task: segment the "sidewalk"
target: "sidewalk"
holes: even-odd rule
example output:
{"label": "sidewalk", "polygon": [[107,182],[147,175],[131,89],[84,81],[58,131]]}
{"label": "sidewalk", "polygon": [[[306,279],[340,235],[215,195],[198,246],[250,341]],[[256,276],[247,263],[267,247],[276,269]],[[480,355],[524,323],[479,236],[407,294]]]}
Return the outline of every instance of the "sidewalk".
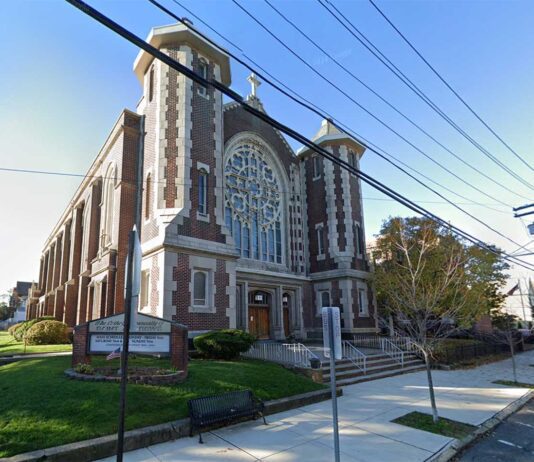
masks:
{"label": "sidewalk", "polygon": [[[125,462],[188,461],[208,462],[212,461],[323,462],[333,460],[333,442],[331,424],[331,403],[328,401],[273,415],[268,417],[268,427],[255,420],[205,433],[204,445],[198,444],[198,438],[185,438],[126,453]],[[393,419],[412,411],[431,412],[426,385],[426,372],[423,371],[344,387],[344,396],[338,399],[341,461],[377,461],[413,462],[426,460],[446,445],[452,439],[391,423]],[[507,387],[493,384],[493,380],[512,380],[511,361],[507,360],[468,370],[433,372],[438,408],[441,416],[475,425],[480,425],[513,402],[528,393],[528,389]],[[518,380],[534,384],[534,350],[517,356]],[[116,459],[112,457],[100,461],[111,462]]]}

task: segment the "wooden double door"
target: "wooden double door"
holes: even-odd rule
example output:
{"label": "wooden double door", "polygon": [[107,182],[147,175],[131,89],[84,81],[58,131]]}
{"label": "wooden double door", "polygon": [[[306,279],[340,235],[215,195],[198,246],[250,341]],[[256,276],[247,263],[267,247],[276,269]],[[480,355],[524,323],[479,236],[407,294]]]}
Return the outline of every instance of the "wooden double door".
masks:
{"label": "wooden double door", "polygon": [[250,304],[248,308],[249,322],[249,332],[254,335],[259,339],[270,339],[270,328],[269,305]]}

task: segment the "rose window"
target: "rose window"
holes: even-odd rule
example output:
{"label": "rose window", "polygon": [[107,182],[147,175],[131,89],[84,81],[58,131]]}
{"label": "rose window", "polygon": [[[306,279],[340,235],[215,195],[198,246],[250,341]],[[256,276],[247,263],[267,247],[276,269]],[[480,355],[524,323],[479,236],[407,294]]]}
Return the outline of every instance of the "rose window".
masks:
{"label": "rose window", "polygon": [[244,141],[232,150],[225,163],[225,219],[226,225],[234,237],[237,249],[242,257],[278,263],[282,263],[282,236],[281,232],[282,210],[282,198],[278,180],[261,145],[252,141]]}

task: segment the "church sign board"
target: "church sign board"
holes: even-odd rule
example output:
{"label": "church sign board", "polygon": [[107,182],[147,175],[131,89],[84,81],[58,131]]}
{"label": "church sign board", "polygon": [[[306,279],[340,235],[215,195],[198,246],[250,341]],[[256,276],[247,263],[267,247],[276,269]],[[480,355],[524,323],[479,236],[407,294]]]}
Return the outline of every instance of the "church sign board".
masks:
{"label": "church sign board", "polygon": [[[129,351],[133,353],[155,354],[170,355],[170,344],[171,322],[163,319],[150,316],[139,313],[136,317],[135,323],[130,330]],[[89,322],[88,333],[88,354],[104,354],[109,353],[122,346],[122,337],[124,321],[124,313],[113,316]]]}
{"label": "church sign board", "polygon": [[[130,331],[129,349],[130,353],[164,356],[169,356],[172,366],[183,371],[187,371],[188,349],[188,332],[187,327],[176,322],[136,312]],[[106,355],[116,350],[122,346],[124,322],[124,313],[118,314],[80,324],[74,328],[73,352],[72,361],[73,367],[80,363],[90,364],[92,355]]]}

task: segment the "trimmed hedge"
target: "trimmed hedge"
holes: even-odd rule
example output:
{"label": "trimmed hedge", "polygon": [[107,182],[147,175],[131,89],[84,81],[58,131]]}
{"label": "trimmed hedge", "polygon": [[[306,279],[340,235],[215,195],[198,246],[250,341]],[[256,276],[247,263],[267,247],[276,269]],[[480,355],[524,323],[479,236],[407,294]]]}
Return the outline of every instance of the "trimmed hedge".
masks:
{"label": "trimmed hedge", "polygon": [[231,360],[239,357],[240,353],[248,351],[256,339],[254,336],[244,331],[236,329],[222,329],[224,330],[214,331],[195,337],[193,341],[195,347],[205,358],[216,359]]}
{"label": "trimmed hedge", "polygon": [[36,323],[28,329],[25,335],[26,342],[30,345],[37,345],[64,344],[69,343],[68,334],[68,327],[66,324],[56,320],[44,320]]}
{"label": "trimmed hedge", "polygon": [[42,321],[47,320],[55,320],[54,316],[43,316],[17,324],[17,328],[13,330],[12,334],[17,341],[23,341],[26,333],[33,325]]}
{"label": "trimmed hedge", "polygon": [[21,322],[14,324],[8,328],[8,333],[12,336],[14,336],[14,332],[20,327],[24,324],[24,322]]}

